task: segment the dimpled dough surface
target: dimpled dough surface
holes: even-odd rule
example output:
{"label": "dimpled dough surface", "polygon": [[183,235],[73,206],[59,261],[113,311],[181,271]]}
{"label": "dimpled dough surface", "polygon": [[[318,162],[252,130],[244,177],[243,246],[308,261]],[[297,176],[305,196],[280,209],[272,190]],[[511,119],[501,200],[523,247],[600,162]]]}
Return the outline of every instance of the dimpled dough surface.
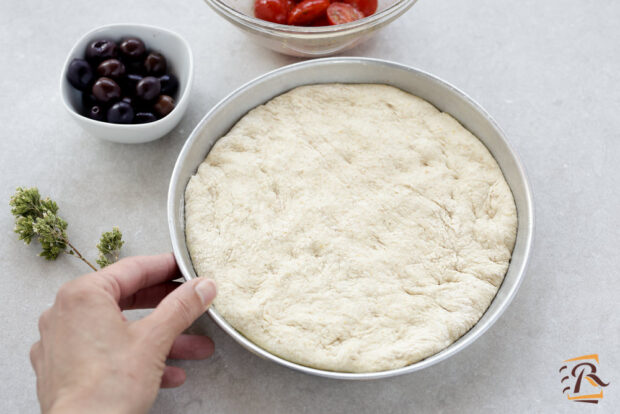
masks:
{"label": "dimpled dough surface", "polygon": [[219,289],[214,307],[237,330],[263,348],[290,361],[322,369],[353,372],[369,372],[403,367],[442,350],[468,331],[476,323],[492,301],[508,267],[516,235],[517,218],[513,197],[496,162],[482,143],[455,120],[421,99],[387,85],[324,84],[296,88],[247,113],[212,149],[186,188],[186,239],[197,275],[215,278]]}

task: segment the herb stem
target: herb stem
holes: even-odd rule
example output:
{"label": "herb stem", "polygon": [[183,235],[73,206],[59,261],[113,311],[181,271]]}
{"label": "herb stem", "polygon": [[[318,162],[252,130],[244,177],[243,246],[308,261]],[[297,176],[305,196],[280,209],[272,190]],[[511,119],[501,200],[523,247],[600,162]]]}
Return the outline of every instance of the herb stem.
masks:
{"label": "herb stem", "polygon": [[97,271],[97,269],[84,257],[82,255],[66,238],[65,240],[66,244],[73,250],[79,259],[80,259],[88,265],[93,271]]}

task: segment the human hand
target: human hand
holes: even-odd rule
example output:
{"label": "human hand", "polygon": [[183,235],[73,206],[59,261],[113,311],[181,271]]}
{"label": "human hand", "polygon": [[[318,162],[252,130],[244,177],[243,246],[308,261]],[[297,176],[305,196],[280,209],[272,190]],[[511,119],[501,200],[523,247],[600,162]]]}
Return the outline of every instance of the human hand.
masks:
{"label": "human hand", "polygon": [[[215,346],[209,337],[182,334],[210,305],[216,294],[215,282],[209,279],[195,279],[182,284],[170,281],[180,276],[173,254],[156,255],[124,259],[95,273],[85,275],[63,285],[58,292],[54,305],[42,314],[39,320],[41,340],[33,345],[30,356],[37,378],[37,392],[43,413],[143,413],[149,410],[160,388],[180,386],[185,380],[184,369],[166,365],[166,359],[203,359],[212,355]],[[128,322],[121,310],[156,307],[154,311],[142,320]]]}

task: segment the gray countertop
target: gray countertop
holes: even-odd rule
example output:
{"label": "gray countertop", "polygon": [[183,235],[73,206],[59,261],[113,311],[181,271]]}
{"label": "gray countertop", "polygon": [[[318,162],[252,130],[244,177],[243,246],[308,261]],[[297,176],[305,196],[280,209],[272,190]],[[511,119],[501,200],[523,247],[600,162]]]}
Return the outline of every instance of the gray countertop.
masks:
{"label": "gray countertop", "polygon": [[[620,86],[620,1],[537,0],[508,1],[486,0],[421,0],[410,11],[366,43],[346,53],[388,59],[421,68],[455,84],[485,107],[504,129],[528,171],[534,193],[537,226],[531,266],[515,300],[497,323],[477,342],[459,354],[431,368],[402,377],[370,382],[342,382],[303,375],[258,358],[241,348],[204,316],[193,329],[213,335],[218,351],[209,361],[177,363],[189,372],[186,385],[159,393],[153,413],[357,412],[581,412],[585,408],[607,413],[620,406],[620,305],[620,253]],[[175,159],[188,134],[210,107],[237,86],[267,71],[297,61],[257,47],[200,1],[120,1],[94,2],[20,0],[0,3],[0,200],[6,203],[16,186],[36,186],[59,202],[62,214],[70,223],[70,237],[92,257],[99,232],[118,224],[127,238],[126,255],[156,253],[171,250],[166,219],[166,190]],[[165,26],[185,36],[195,54],[195,82],[189,111],[179,126],[168,136],[150,144],[127,146],[92,139],[71,120],[59,101],[58,77],[67,52],[81,34],[98,25],[129,21]],[[81,262],[67,256],[53,264],[35,256],[38,246],[25,247],[12,232],[13,222],[6,204],[1,215],[0,308],[3,314],[0,365],[5,384],[0,388],[0,413],[37,412],[35,378],[28,359],[29,346],[38,338],[37,316],[52,303],[58,286],[87,270]],[[564,359],[598,352],[601,378],[611,383],[598,407],[571,402],[563,395],[558,370]]]}

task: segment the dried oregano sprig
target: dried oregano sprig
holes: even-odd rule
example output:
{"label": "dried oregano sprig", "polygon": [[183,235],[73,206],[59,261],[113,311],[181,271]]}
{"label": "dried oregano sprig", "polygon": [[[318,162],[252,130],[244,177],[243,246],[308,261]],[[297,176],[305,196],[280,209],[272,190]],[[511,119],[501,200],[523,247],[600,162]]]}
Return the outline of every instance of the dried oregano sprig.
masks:
{"label": "dried oregano sprig", "polygon": [[[38,254],[48,260],[54,260],[63,253],[75,256],[84,262],[93,270],[97,270],[69,241],[66,231],[68,224],[58,214],[58,205],[48,198],[42,199],[36,187],[26,189],[19,187],[9,201],[11,212],[15,217],[16,222],[14,231],[19,235],[19,239],[29,245],[35,238],[41,243],[42,251]],[[100,261],[96,262],[103,267],[117,260],[123,243],[122,236],[118,228],[114,228],[112,232],[107,232],[102,235],[100,244],[97,246],[100,252]]]}
{"label": "dried oregano sprig", "polygon": [[99,252],[99,258],[96,263],[102,268],[117,261],[119,257],[121,248],[124,243],[122,239],[122,234],[117,226],[110,232],[104,232],[101,237],[100,241],[97,245]]}

